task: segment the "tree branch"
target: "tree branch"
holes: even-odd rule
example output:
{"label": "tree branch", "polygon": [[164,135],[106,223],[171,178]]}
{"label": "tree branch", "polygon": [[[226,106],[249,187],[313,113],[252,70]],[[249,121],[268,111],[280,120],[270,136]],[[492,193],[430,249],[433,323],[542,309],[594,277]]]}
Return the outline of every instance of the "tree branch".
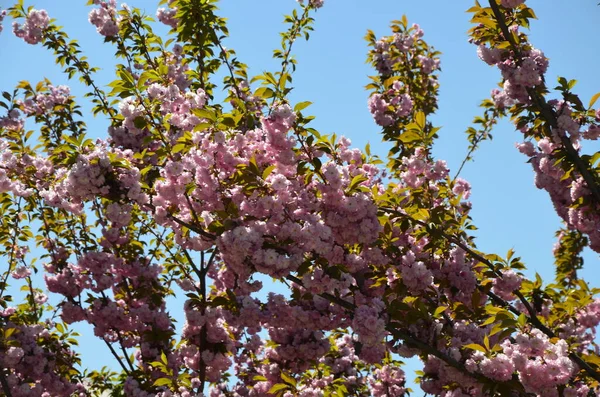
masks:
{"label": "tree branch", "polygon": [[[563,134],[560,135],[561,142],[567,153],[568,157],[573,163],[585,181],[588,188],[594,197],[597,203],[600,204],[600,188],[596,179],[592,174],[588,167],[581,158],[572,144],[569,138]],[[558,127],[557,117],[551,106],[546,102],[545,98],[537,93],[534,88],[527,88],[527,92],[540,111],[540,113],[554,130]],[[510,33],[504,17],[495,0],[488,0],[488,1],[501,30],[505,38],[510,44],[520,64],[520,49]]]}
{"label": "tree branch", "polygon": [[[432,355],[443,361],[450,366],[481,383],[489,383],[491,380],[482,374],[471,372],[467,370],[465,366],[458,361],[437,349],[431,345],[420,340],[415,337],[408,332],[394,326],[394,323],[387,322],[386,328],[390,333],[403,341],[407,344],[412,346],[429,355]],[[356,310],[356,305],[328,293],[321,293],[317,295],[332,303],[340,306],[352,312]],[[303,287],[302,281],[299,278],[292,275],[289,275],[285,278]],[[496,384],[512,387],[506,382],[492,381]]]}
{"label": "tree branch", "polygon": [[[542,323],[539,319],[534,309],[520,291],[512,291],[525,307],[529,314],[528,321],[531,325],[538,329],[551,338],[556,336],[553,331]],[[495,269],[492,263],[488,260],[455,237],[447,234],[443,231],[439,230],[441,236],[451,243],[456,245],[462,249],[478,261],[484,264],[498,276],[496,277],[502,277],[502,273]],[[585,370],[590,377],[600,382],[600,374],[593,368],[583,360],[580,356],[573,352],[570,352],[569,357]],[[491,291],[487,293],[490,298],[498,304],[508,308],[512,312],[517,315],[522,314],[519,310],[503,299],[494,294]],[[427,227],[428,225],[424,222],[414,219],[408,215],[398,211],[389,208],[383,210],[388,210],[395,214],[406,218],[413,222],[422,226]]]}

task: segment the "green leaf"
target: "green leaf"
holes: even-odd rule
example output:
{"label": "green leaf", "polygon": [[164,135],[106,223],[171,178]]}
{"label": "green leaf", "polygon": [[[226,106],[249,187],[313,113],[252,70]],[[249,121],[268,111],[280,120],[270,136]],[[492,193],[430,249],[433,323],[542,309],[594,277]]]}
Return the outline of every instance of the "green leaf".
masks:
{"label": "green leaf", "polygon": [[299,112],[306,108],[312,104],[313,103],[309,101],[305,101],[303,102],[299,102],[299,103],[295,105],[294,110],[295,112]]}
{"label": "green leaf", "polygon": [[4,338],[7,339],[14,333],[16,332],[16,329],[14,328],[9,328],[4,330]]}
{"label": "green leaf", "polygon": [[421,138],[420,134],[417,131],[413,130],[408,130],[401,134],[398,139],[404,143],[408,143],[420,140]]}
{"label": "green leaf", "polygon": [[568,84],[568,83],[565,77],[558,77],[558,81],[561,87],[566,88],[567,88]]}
{"label": "green leaf", "polygon": [[592,97],[589,103],[589,108],[592,108],[597,100],[600,98],[600,92],[598,93],[597,93],[593,96]]}
{"label": "green leaf", "polygon": [[356,175],[352,180],[349,186],[349,190],[351,191],[356,188],[359,184],[367,180],[367,178],[363,175]]}
{"label": "green leaf", "polygon": [[215,112],[205,108],[206,109],[195,109],[193,110],[193,114],[200,118],[203,118],[212,121],[216,121],[217,119]]}
{"label": "green leaf", "polygon": [[426,122],[426,118],[424,113],[422,112],[418,112],[415,116],[415,120],[416,124],[420,127],[421,131],[425,126]]}
{"label": "green leaf", "polygon": [[130,72],[123,68],[118,71],[118,74],[121,79],[126,83],[127,83],[126,87],[131,88],[135,87],[134,82],[135,84],[134,79]]}
{"label": "green leaf", "polygon": [[313,157],[312,163],[316,171],[319,171],[321,169],[322,163],[320,159],[316,157],[314,159]]}
{"label": "green leaf", "polygon": [[463,347],[466,348],[478,351],[485,353],[486,353],[486,349],[482,346],[478,344],[474,344],[468,344]]}
{"label": "green leaf", "polygon": [[186,145],[182,143],[179,143],[174,146],[172,150],[172,153],[176,153],[180,152],[185,149]]}
{"label": "green leaf", "polygon": [[267,99],[268,98],[272,98],[274,95],[275,97],[275,93],[271,88],[265,87],[260,87],[255,91],[254,95],[259,97]]}
{"label": "green leaf", "polygon": [[272,165],[266,168],[265,169],[262,174],[262,179],[264,180],[268,179],[267,178],[272,172],[275,168],[275,165]]}
{"label": "green leaf", "polygon": [[153,386],[163,386],[168,385],[172,383],[172,380],[168,378],[158,378],[153,384]]}
{"label": "green leaf", "polygon": [[287,383],[295,387],[296,385],[296,380],[292,377],[291,377],[286,374],[282,372],[281,374],[281,378]]}
{"label": "green leaf", "polygon": [[149,73],[145,72],[143,73],[142,73],[138,79],[137,88],[141,91],[145,88],[145,84],[149,79],[151,77]]}
{"label": "green leaf", "polygon": [[446,306],[439,306],[434,312],[433,316],[436,318],[439,318],[443,312],[447,310],[449,308]]}
{"label": "green leaf", "polygon": [[275,394],[281,391],[286,390],[290,388],[290,385],[284,383],[280,383],[272,386],[268,392],[270,394]]}
{"label": "green leaf", "polygon": [[144,117],[140,116],[139,116],[134,119],[134,126],[139,129],[142,129],[146,127],[147,125],[147,123]]}

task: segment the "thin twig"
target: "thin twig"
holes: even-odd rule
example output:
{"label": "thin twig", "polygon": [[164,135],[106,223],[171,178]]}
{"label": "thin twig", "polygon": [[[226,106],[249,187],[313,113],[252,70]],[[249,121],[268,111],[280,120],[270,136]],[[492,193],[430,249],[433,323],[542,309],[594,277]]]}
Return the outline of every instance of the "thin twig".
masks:
{"label": "thin twig", "polygon": [[288,42],[288,47],[283,57],[282,66],[279,76],[277,87],[275,87],[275,93],[271,105],[269,109],[269,114],[271,114],[273,107],[281,92],[280,86],[285,74],[290,60],[290,56],[292,48],[294,43],[298,37],[299,32],[301,28],[301,21],[308,17],[310,9],[310,7],[306,6],[302,15],[299,20],[295,21],[291,35]]}

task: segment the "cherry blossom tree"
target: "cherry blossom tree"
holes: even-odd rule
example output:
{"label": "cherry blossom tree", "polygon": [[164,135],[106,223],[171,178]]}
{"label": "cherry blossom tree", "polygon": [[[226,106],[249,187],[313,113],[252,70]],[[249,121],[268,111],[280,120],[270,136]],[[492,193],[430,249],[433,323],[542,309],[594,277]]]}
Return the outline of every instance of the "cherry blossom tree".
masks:
{"label": "cherry blossom tree", "polygon": [[[0,13],[0,20],[10,16],[14,35],[49,51],[74,84],[84,84],[95,114],[111,121],[105,138],[94,141],[86,135],[86,117],[67,86],[54,86],[51,81],[22,82],[0,100],[0,239],[3,261],[0,276],[0,391],[8,397],[35,396],[402,396],[410,394],[401,358],[418,357],[424,365],[417,382],[426,394],[445,396],[593,396],[600,392],[600,358],[595,337],[600,318],[600,301],[586,282],[578,277],[585,246],[600,253],[600,153],[585,154],[586,143],[600,137],[600,111],[593,108],[599,93],[586,106],[573,90],[576,82],[561,77],[555,89],[546,85],[547,57],[530,42],[525,32],[536,13],[521,0],[491,0],[474,6],[470,39],[482,61],[500,70],[500,89],[494,89],[468,131],[469,160],[500,118],[509,116],[524,138],[517,148],[529,159],[537,187],[546,191],[564,225],[555,243],[556,280],[549,284],[523,276],[525,266],[513,251],[504,256],[478,251],[472,236],[470,185],[431,154],[439,131],[429,120],[437,108],[439,53],[425,42],[423,29],[404,18],[392,22],[390,34],[381,38],[368,31],[368,61],[373,67],[368,108],[391,148],[386,163],[368,150],[353,149],[347,138],[323,135],[310,126],[309,102],[290,103],[295,63],[293,44],[309,35],[322,0],[301,1],[285,21],[288,27],[274,56],[282,66],[276,71],[252,77],[234,51],[222,45],[229,32],[214,0],[162,0],[155,19],[171,28],[167,38],[153,33],[154,19],[114,0],[92,0],[89,21],[115,50],[117,79],[104,88],[95,81],[96,68],[89,64],[78,46],[45,11],[18,3]],[[70,324],[88,322],[119,367],[81,369],[76,336]],[[173,312],[185,312],[183,332],[176,332]],[[273,293],[264,276],[289,293]],[[214,99],[217,89],[229,93],[223,103]],[[183,307],[167,305],[167,298],[176,295]],[[9,287],[22,290],[22,296],[10,296]],[[227,73],[222,82],[214,76],[223,69]],[[43,283],[36,283],[36,272],[43,274]]]}

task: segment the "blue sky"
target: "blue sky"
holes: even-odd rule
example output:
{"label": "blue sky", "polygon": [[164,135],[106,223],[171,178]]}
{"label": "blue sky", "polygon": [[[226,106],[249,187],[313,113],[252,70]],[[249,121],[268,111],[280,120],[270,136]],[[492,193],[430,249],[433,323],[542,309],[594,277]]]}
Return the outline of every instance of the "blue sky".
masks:
{"label": "blue sky", "polygon": [[[424,0],[418,1],[394,0],[329,0],[317,13],[315,30],[309,42],[299,41],[293,48],[299,64],[294,80],[295,88],[291,97],[294,102],[308,100],[315,104],[307,110],[317,116],[313,126],[322,132],[348,136],[358,148],[370,142],[372,150],[384,157],[387,151],[378,134],[379,130],[372,120],[366,105],[368,93],[363,88],[373,71],[365,63],[367,47],[363,38],[367,29],[373,29],[377,36],[388,35],[389,21],[406,14],[410,22],[419,23],[425,32],[425,39],[443,53],[439,110],[432,120],[435,124],[443,127],[434,152],[437,158],[445,159],[454,173],[466,154],[467,146],[464,132],[474,116],[480,113],[478,105],[499,82],[499,72],[478,60],[475,47],[467,42],[470,16],[464,11],[472,5],[471,1]],[[538,271],[547,282],[553,278],[552,251],[555,230],[561,225],[547,195],[535,188],[531,168],[513,146],[520,136],[506,119],[495,128],[493,142],[485,142],[461,175],[472,183],[473,222],[479,227],[476,241],[481,250],[503,255],[512,247],[524,261],[530,275]],[[539,20],[533,22],[530,37],[534,46],[543,50],[551,60],[547,80],[552,87],[558,75],[579,81],[576,90],[585,104],[600,88],[600,82],[597,76],[600,54],[597,50],[598,22],[600,18],[600,6],[594,1],[530,0],[526,3],[536,10]],[[237,51],[238,57],[250,67],[250,75],[278,69],[278,62],[270,58],[273,50],[279,46],[283,15],[295,6],[294,0],[223,0],[220,15],[228,17],[231,36],[224,44]],[[47,76],[55,85],[68,83],[48,51],[38,46],[30,46],[12,36],[9,20],[4,22],[5,28],[0,37],[0,91],[10,91],[19,80],[27,79],[34,83]],[[102,39],[87,20],[89,10],[84,1],[36,0],[25,3],[46,9],[71,36],[79,41],[91,64],[102,68],[98,81],[105,85],[114,78],[112,48],[102,44]],[[106,136],[106,120],[91,117],[86,120],[90,135],[100,137]],[[583,273],[594,286],[600,286],[600,282],[593,278],[599,257],[586,252],[586,267]],[[100,344],[89,362],[102,365],[111,362]],[[127,3],[144,9],[154,16],[157,1],[137,0]],[[71,92],[80,97],[84,91],[74,82]],[[11,5],[12,1],[0,0],[1,9]],[[92,345],[83,349],[85,354],[95,350]],[[81,98],[85,110],[90,106]]]}

